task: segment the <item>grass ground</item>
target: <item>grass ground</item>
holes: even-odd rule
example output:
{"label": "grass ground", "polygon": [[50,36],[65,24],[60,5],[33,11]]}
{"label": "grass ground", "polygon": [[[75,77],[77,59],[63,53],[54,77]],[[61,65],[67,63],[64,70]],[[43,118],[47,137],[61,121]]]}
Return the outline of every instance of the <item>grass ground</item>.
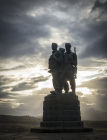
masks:
{"label": "grass ground", "polygon": [[20,117],[14,116],[15,117],[8,116],[0,117],[0,140],[107,140],[107,121],[84,121],[84,125],[87,127],[91,127],[95,130],[94,131],[93,133],[32,133],[31,134],[30,129],[35,127],[39,127],[39,122],[40,124],[41,119],[27,116]]}

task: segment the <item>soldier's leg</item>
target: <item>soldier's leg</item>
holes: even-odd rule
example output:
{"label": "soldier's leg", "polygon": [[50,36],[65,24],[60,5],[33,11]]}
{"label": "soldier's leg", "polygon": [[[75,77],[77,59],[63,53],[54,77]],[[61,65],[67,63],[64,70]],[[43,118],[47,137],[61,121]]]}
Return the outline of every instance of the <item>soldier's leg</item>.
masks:
{"label": "soldier's leg", "polygon": [[69,86],[67,81],[65,81],[64,85],[64,89],[65,93],[68,93],[69,91]]}
{"label": "soldier's leg", "polygon": [[58,88],[57,87],[57,81],[56,76],[57,78],[57,73],[53,72],[52,75],[53,78],[52,81],[54,89]]}
{"label": "soldier's leg", "polygon": [[56,89],[56,85],[55,78],[53,78],[52,81],[54,89]]}
{"label": "soldier's leg", "polygon": [[75,79],[73,76],[70,80],[71,90],[72,88],[72,93],[76,94],[75,93],[75,86],[76,88]]}
{"label": "soldier's leg", "polygon": [[57,77],[57,83],[58,81],[57,85],[58,87],[57,86],[58,93],[62,93],[63,85],[63,79],[62,74],[59,70]]}
{"label": "soldier's leg", "polygon": [[59,75],[58,72],[56,72],[52,74],[53,78],[53,86],[55,90],[56,93],[61,93],[61,88],[58,75]]}
{"label": "soldier's leg", "polygon": [[77,77],[77,67],[74,67],[74,76],[76,80]]}

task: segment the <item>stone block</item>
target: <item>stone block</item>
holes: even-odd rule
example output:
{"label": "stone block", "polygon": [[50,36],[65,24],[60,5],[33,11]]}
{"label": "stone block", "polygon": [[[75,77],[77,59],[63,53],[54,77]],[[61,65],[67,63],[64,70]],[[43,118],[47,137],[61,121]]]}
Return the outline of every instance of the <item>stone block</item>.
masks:
{"label": "stone block", "polygon": [[42,127],[65,127],[80,126],[78,127],[83,126],[83,123],[81,121],[80,108],[80,104],[78,98],[79,97],[73,94],[70,93],[66,94],[58,94],[60,95],[51,94],[45,97],[43,104],[43,122],[41,124]]}
{"label": "stone block", "polygon": [[83,122],[81,121],[66,121],[68,122],[60,121],[43,121],[45,122],[41,122],[40,126],[43,127],[64,127],[62,128],[67,127],[65,128],[70,127],[70,128],[73,127],[83,127]]}

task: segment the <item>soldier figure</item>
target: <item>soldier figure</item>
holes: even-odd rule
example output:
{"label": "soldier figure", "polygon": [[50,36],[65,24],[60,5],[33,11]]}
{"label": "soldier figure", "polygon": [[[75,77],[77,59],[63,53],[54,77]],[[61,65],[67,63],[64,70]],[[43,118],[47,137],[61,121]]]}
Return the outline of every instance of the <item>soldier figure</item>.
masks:
{"label": "soldier figure", "polygon": [[62,93],[62,88],[60,80],[59,76],[60,78],[60,67],[62,63],[62,61],[63,61],[59,51],[57,49],[57,44],[56,43],[52,43],[52,54],[49,59],[49,70],[50,68],[49,72],[52,74],[53,80],[52,78],[53,82],[53,86],[55,90],[55,93],[58,94]]}
{"label": "soldier figure", "polygon": [[65,47],[66,51],[65,56],[65,75],[66,81],[69,81],[71,86],[72,92],[73,93],[75,94],[75,84],[76,72],[77,68],[76,70],[77,64],[77,56],[75,52],[74,54],[71,50],[71,44],[69,43],[65,43]]}
{"label": "soldier figure", "polygon": [[[53,86],[55,90],[56,91],[52,91],[52,93],[54,93],[58,94],[62,93],[62,89],[64,89],[66,94],[69,90],[69,86],[67,81],[69,81],[71,86],[72,91],[75,95],[75,81],[77,70],[77,60],[76,49],[73,51],[75,52],[74,54],[71,50],[71,45],[70,43],[66,43],[65,45],[65,49],[63,48],[59,48],[59,50],[57,50],[57,46],[58,47],[56,43],[52,43],[52,54],[49,59],[49,70],[50,68],[49,72],[52,74],[53,80],[52,78],[53,82]],[[66,52],[65,54],[65,50],[66,48]]]}
{"label": "soldier figure", "polygon": [[64,88],[65,93],[68,93],[69,89],[69,87],[68,83],[65,78],[65,49],[63,48],[59,48],[60,55],[62,56],[62,63],[60,69],[60,80],[62,88],[63,89]]}

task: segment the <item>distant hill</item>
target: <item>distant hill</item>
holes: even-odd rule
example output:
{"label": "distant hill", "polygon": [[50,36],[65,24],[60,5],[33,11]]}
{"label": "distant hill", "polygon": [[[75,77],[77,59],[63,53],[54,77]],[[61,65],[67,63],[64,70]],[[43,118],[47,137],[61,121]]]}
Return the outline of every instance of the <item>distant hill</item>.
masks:
{"label": "distant hill", "polygon": [[36,124],[41,123],[39,122],[43,119],[42,118],[38,118],[30,116],[18,116],[4,115],[0,115],[0,123],[38,123]]}
{"label": "distant hill", "polygon": [[35,127],[39,127],[40,125],[41,118],[39,118],[28,116],[18,116],[4,115],[0,115],[0,132],[4,132],[8,133],[12,132],[10,133],[17,132],[21,132],[30,131],[31,128]]}
{"label": "distant hill", "polygon": [[[30,129],[36,127],[40,127],[40,123],[42,120],[42,118],[27,116],[18,116],[4,115],[0,115],[0,132],[4,132],[8,133],[12,132],[10,133],[17,132],[21,132],[30,131]],[[84,121],[84,126],[87,127],[91,127],[97,129],[107,129],[107,121]]]}

